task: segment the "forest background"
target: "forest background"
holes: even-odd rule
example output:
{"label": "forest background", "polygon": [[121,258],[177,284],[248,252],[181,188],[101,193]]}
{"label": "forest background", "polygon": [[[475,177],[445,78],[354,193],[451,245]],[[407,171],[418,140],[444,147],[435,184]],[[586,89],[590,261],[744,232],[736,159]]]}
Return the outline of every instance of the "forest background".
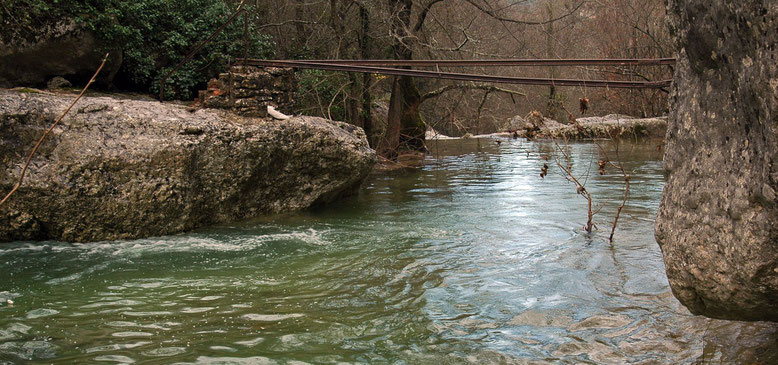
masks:
{"label": "forest background", "polygon": [[[674,56],[663,0],[246,0],[248,25],[240,18],[170,79],[166,96],[190,101],[209,79],[224,71],[231,60],[244,55],[244,26],[249,26],[249,56],[256,58],[299,59],[491,59],[514,58],[657,58]],[[423,123],[446,135],[481,134],[503,130],[509,118],[536,110],[553,119],[566,121],[566,110],[577,110],[580,98],[589,98],[591,115],[618,113],[641,117],[664,115],[668,111],[666,90],[597,89],[578,87],[518,86],[492,86],[440,80],[401,80],[369,74],[352,74],[300,69],[298,73],[297,109],[286,113],[320,116],[349,122],[365,128],[375,148],[386,133],[386,118],[393,94],[418,108],[417,118],[409,123]],[[72,23],[95,32],[108,46],[122,48],[122,67],[111,84],[114,89],[157,94],[158,80],[233,13],[241,0],[141,0],[130,2],[114,0],[0,0],[2,43],[32,41],[50,28]],[[513,76],[623,80],[660,80],[672,78],[672,69],[629,67],[517,67],[440,69],[444,71]]]}

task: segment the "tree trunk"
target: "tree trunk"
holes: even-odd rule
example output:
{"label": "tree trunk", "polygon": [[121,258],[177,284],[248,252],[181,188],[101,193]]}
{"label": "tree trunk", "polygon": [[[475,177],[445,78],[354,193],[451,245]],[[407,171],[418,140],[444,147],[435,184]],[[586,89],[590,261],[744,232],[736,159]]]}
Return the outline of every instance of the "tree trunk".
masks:
{"label": "tree trunk", "polygon": [[[559,102],[557,99],[556,89],[554,85],[549,86],[549,93],[547,103],[547,108],[546,115],[550,118],[557,120],[556,116]],[[550,22],[546,26],[546,58],[550,59],[555,58],[554,45],[554,22]],[[549,0],[546,5],[546,10],[549,22],[550,21],[554,18],[553,0]],[[549,78],[553,80],[556,78],[556,71],[554,66],[549,67]]]}
{"label": "tree trunk", "polygon": [[[422,150],[424,146],[425,125],[419,111],[419,106],[421,102],[421,96],[412,77],[401,76],[394,79],[387,121],[387,128],[381,152],[385,157],[395,157],[401,147],[416,150]],[[392,28],[392,33],[394,37],[392,46],[394,58],[400,60],[410,60],[414,57],[410,44],[413,38],[409,31],[411,14],[412,0],[389,0],[393,11]]]}
{"label": "tree trunk", "polygon": [[[304,51],[307,40],[307,35],[305,29],[304,24],[298,21],[295,25],[295,38],[297,39],[297,43],[300,48],[300,52]],[[305,19],[304,8],[305,10],[305,0],[295,0],[294,9],[295,15],[295,19],[300,20]]]}
{"label": "tree trunk", "polygon": [[[370,146],[376,148],[376,142],[373,136],[372,103],[372,97],[370,91],[372,80],[372,75],[366,73],[362,75],[361,96],[361,125],[365,132]],[[370,48],[371,44],[369,38],[370,23],[369,14],[367,10],[363,4],[358,3],[361,29],[359,35],[359,42],[361,59],[370,59],[371,55]]]}

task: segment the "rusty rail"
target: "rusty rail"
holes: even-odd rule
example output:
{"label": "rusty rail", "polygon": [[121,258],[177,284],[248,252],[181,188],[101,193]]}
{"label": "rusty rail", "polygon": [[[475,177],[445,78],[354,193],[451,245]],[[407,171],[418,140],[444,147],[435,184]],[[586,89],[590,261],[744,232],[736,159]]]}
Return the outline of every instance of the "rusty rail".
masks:
{"label": "rusty rail", "polygon": [[[497,59],[467,60],[395,60],[387,59],[363,60],[268,60],[282,62],[299,62],[359,66],[437,67],[458,67],[479,66],[486,67],[509,66],[673,66],[676,62],[676,58],[661,58],[657,59]],[[264,60],[248,60],[252,61],[266,61]]]}
{"label": "rusty rail", "polygon": [[[336,60],[326,62],[295,60],[271,60],[241,59],[237,63],[247,65],[265,67],[290,67],[308,69],[316,69],[334,71],[366,73],[396,76],[410,76],[414,77],[495,83],[533,85],[573,86],[619,88],[647,88],[662,89],[670,86],[672,80],[652,81],[623,81],[601,80],[557,79],[499,76],[421,70],[403,69],[388,67],[380,67],[343,64]],[[383,62],[381,61],[365,60],[364,62]],[[426,62],[424,61],[402,61],[407,63],[411,62]]]}

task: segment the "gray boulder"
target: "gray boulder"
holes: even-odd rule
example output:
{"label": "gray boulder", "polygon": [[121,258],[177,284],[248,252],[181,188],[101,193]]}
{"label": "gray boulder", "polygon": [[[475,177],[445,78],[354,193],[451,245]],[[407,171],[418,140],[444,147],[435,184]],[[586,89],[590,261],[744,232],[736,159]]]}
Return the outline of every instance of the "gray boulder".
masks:
{"label": "gray boulder", "polygon": [[667,178],[656,225],[656,237],[664,256],[669,282],[676,297],[694,313],[723,319],[778,321],[778,133],[778,1],[669,0],[668,7],[670,21],[680,52],[670,101],[671,105],[664,160]]}
{"label": "gray boulder", "polygon": [[66,79],[60,76],[56,76],[47,82],[47,89],[51,90],[62,89],[72,87],[72,84]]}
{"label": "gray boulder", "polygon": [[508,120],[506,124],[501,127],[502,131],[534,131],[536,132],[546,128],[557,126],[562,124],[544,116],[539,111],[533,111],[523,117],[519,115],[515,116]]}
{"label": "gray boulder", "polygon": [[[283,122],[241,117],[224,111],[190,110],[183,106],[142,100],[122,100],[105,97],[83,98],[43,145],[33,160],[22,188],[0,210],[0,241],[23,240],[43,240],[88,241],[136,238],[182,232],[213,224],[236,221],[260,215],[301,209],[317,204],[330,202],[343,195],[354,192],[369,173],[376,159],[361,129],[345,124],[312,117],[297,117]],[[0,189],[3,195],[14,185],[27,154],[44,129],[66,108],[72,97],[0,92]]]}

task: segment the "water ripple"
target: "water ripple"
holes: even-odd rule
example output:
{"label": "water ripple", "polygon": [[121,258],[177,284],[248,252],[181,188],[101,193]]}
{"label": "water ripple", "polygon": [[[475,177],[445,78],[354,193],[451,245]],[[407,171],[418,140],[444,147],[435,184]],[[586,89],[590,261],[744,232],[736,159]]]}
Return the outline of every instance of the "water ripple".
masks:
{"label": "water ripple", "polygon": [[[621,151],[633,182],[630,201],[623,212],[614,244],[607,242],[611,217],[622,195],[619,175],[599,175],[593,164],[603,156],[592,143],[571,143],[573,169],[584,178],[601,211],[594,218],[601,230],[588,237],[581,229],[586,219],[586,203],[548,158],[554,145],[506,139],[499,148],[493,141],[465,140],[433,145],[429,163],[422,170],[372,178],[358,196],[326,207],[174,236],[139,240],[83,244],[18,242],[0,246],[0,268],[8,278],[0,289],[0,361],[77,363],[110,362],[213,364],[387,363],[673,363],[749,361],[778,361],[776,326],[710,320],[691,315],[671,296],[660,252],[653,238],[653,222],[664,182],[661,163],[652,145],[636,145]],[[538,176],[543,163],[551,165],[546,178]]]}

